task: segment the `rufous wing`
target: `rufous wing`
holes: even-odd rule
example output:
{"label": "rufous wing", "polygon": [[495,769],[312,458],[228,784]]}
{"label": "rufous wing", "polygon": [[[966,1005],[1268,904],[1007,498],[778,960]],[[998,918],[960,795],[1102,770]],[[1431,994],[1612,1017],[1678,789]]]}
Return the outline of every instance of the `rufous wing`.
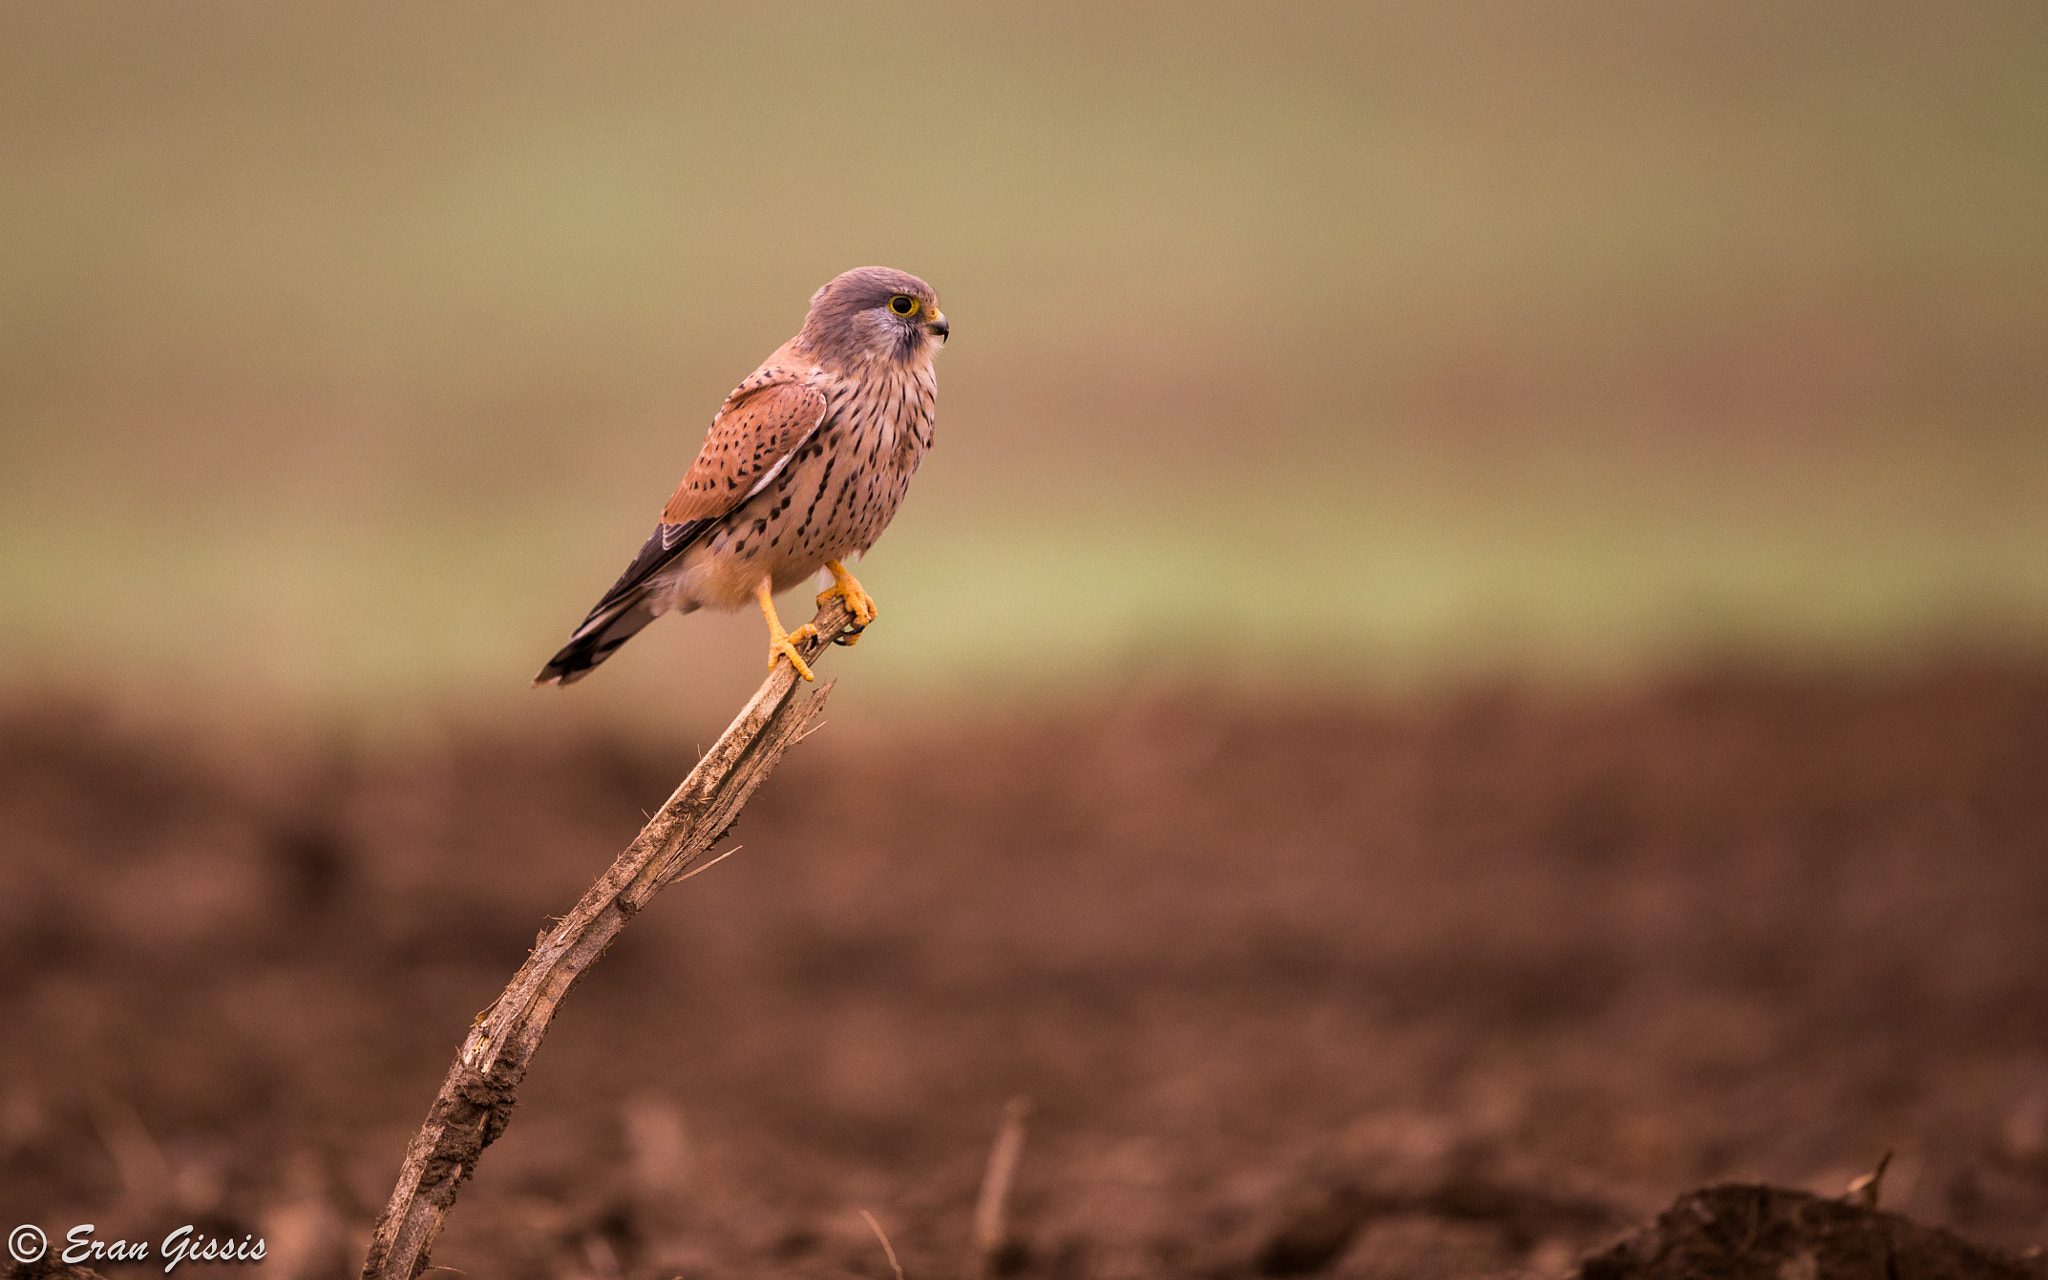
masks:
{"label": "rufous wing", "polygon": [[791,373],[766,369],[736,388],[714,419],[702,449],[661,514],[663,525],[681,525],[726,514],[775,476],[792,452],[820,425],[827,407],[824,395]]}

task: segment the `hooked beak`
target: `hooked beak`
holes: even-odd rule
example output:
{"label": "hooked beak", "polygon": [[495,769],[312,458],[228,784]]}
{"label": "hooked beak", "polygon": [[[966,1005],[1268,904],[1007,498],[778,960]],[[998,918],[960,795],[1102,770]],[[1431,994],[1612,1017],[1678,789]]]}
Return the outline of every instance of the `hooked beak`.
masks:
{"label": "hooked beak", "polygon": [[942,343],[948,338],[950,330],[949,322],[943,312],[933,310],[925,326],[926,332],[940,339]]}

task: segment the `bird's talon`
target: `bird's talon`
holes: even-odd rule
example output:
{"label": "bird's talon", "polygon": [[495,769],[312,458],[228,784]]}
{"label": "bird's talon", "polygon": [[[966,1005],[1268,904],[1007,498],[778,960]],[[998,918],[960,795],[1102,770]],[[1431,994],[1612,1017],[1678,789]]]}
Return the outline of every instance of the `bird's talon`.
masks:
{"label": "bird's talon", "polygon": [[799,641],[817,636],[817,630],[807,622],[794,633],[772,633],[770,639],[770,656],[768,665],[772,671],[778,657],[787,657],[795,671],[806,681],[814,681],[815,677],[798,650],[797,645]]}
{"label": "bird's talon", "polygon": [[863,628],[873,622],[878,614],[878,610],[872,598],[855,582],[844,585],[835,584],[818,595],[816,602],[821,608],[835,597],[842,598],[856,623]]}
{"label": "bird's talon", "polygon": [[878,615],[878,608],[873,599],[839,560],[827,561],[826,567],[835,582],[816,597],[816,604],[822,607],[835,596],[843,599],[856,624],[855,631],[870,625]]}

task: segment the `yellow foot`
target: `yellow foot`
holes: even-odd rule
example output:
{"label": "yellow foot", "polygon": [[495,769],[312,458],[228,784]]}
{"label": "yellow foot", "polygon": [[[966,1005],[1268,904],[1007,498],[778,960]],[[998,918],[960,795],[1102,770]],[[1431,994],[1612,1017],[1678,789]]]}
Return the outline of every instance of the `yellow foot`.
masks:
{"label": "yellow foot", "polygon": [[837,643],[848,646],[857,643],[860,631],[873,622],[880,612],[873,599],[840,561],[828,561],[826,566],[834,578],[834,585],[817,595],[816,602],[821,607],[835,596],[843,599],[855,622],[856,630],[837,638]]}
{"label": "yellow foot", "polygon": [[850,575],[818,595],[816,603],[822,606],[835,596],[844,599],[857,624],[863,626],[870,624],[878,614],[878,610],[871,596]]}
{"label": "yellow foot", "polygon": [[818,632],[812,624],[806,623],[793,633],[786,633],[778,626],[771,627],[769,642],[770,654],[768,664],[771,670],[779,657],[787,657],[796,672],[806,681],[814,681],[815,677],[796,647],[799,642],[816,636]]}

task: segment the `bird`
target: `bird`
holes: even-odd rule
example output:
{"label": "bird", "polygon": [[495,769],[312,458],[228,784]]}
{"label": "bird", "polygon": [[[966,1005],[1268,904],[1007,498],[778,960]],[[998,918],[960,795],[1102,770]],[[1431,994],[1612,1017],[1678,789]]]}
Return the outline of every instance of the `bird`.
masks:
{"label": "bird", "polygon": [[796,645],[818,633],[810,622],[788,633],[777,616],[772,596],[828,571],[833,581],[817,602],[842,597],[858,628],[872,623],[879,610],[845,563],[865,555],[891,521],[933,439],[936,415],[935,356],[949,338],[950,326],[933,289],[919,277],[892,268],[869,266],[843,272],[814,293],[802,328],[733,389],[713,419],[703,445],[636,557],[534,679],[534,684],[567,686],[582,678],[662,613],[759,606],[768,626],[768,668],[785,658],[805,681],[815,678]]}

